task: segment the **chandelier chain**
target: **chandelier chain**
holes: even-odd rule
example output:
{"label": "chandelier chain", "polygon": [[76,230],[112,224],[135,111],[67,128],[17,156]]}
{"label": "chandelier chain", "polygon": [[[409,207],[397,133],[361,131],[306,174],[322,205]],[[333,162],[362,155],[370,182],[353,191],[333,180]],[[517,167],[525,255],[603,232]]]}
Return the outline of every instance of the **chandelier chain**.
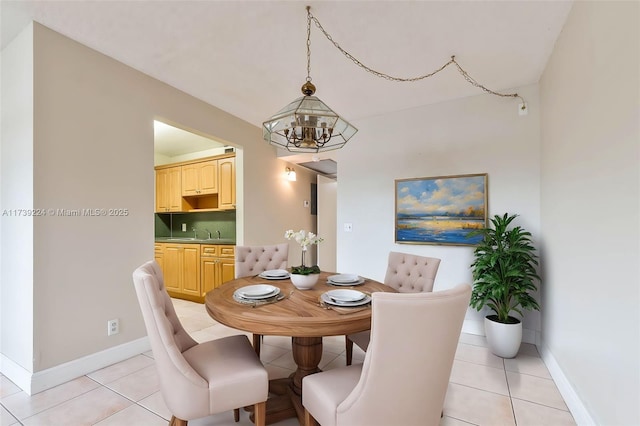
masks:
{"label": "chandelier chain", "polygon": [[466,81],[472,85],[490,94],[502,97],[509,97],[518,98],[525,102],[523,98],[516,93],[500,93],[489,89],[472,78],[459,64],[455,59],[455,56],[451,56],[451,59],[439,68],[427,74],[414,77],[405,78],[392,76],[382,72],[373,69],[364,64],[343,48],[333,38],[324,28],[319,21],[310,11],[310,7],[307,5],[307,67],[308,75],[307,80],[310,80],[310,36],[311,20],[315,25],[334,46],[350,60],[359,67],[376,76],[390,81],[405,82],[413,82],[425,79],[433,76],[442,71],[449,66],[453,64]]}
{"label": "chandelier chain", "polygon": [[307,48],[307,74],[306,81],[311,81],[310,71],[311,67],[310,65],[311,53],[311,42],[310,38],[311,32],[311,18],[312,16],[310,12],[310,6],[307,6],[307,12],[308,16],[307,23],[307,38],[306,42]]}

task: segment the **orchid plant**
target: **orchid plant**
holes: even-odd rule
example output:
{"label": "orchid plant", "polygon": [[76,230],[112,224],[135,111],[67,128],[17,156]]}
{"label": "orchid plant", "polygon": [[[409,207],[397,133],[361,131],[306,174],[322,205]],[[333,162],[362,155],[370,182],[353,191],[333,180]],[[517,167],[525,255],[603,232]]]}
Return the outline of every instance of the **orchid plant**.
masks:
{"label": "orchid plant", "polygon": [[310,267],[305,266],[305,255],[309,245],[318,244],[324,239],[311,232],[303,230],[296,232],[292,230],[287,230],[285,233],[285,238],[289,240],[293,239],[302,247],[302,262],[300,266],[292,267],[292,273],[294,274],[307,275],[321,272],[317,265]]}

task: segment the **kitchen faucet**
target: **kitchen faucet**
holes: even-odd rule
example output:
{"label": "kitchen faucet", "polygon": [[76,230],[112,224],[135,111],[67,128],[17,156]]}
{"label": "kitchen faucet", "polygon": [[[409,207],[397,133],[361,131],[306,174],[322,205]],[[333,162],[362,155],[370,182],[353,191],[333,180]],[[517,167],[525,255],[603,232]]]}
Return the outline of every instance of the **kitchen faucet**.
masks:
{"label": "kitchen faucet", "polygon": [[206,231],[208,235],[208,238],[210,241],[211,237],[211,232],[207,229],[204,230]]}
{"label": "kitchen faucet", "polygon": [[194,239],[197,239],[197,232],[195,227],[193,227],[192,230],[194,233]]}
{"label": "kitchen faucet", "polygon": [[221,235],[220,230],[217,230],[217,238],[220,239],[221,237]]}

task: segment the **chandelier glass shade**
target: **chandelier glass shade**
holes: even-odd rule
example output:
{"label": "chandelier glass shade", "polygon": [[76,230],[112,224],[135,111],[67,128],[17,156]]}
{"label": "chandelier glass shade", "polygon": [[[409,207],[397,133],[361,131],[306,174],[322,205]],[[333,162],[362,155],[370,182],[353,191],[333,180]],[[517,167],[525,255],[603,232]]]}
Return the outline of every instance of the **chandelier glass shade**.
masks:
{"label": "chandelier glass shade", "polygon": [[342,148],[351,137],[357,132],[356,128],[336,113],[317,97],[313,95],[315,88],[309,81],[302,88],[304,96],[293,101],[263,123],[263,137],[267,142],[293,152],[314,153],[333,150]]}

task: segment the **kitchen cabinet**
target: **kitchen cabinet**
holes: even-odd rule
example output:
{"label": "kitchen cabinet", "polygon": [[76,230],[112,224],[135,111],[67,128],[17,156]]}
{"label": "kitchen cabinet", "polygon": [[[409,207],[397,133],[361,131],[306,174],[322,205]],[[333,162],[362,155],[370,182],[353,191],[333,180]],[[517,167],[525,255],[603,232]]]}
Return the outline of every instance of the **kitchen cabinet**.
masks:
{"label": "kitchen cabinet", "polygon": [[155,251],[154,256],[163,271],[165,286],[170,296],[177,298],[203,303],[206,293],[235,278],[235,246],[229,245],[160,243],[155,243]]}
{"label": "kitchen cabinet", "polygon": [[175,212],[208,211],[231,210],[236,208],[236,179],[235,154],[226,154],[217,156],[160,166],[156,167],[156,213]]}
{"label": "kitchen cabinet", "polygon": [[204,297],[206,293],[235,278],[235,246],[227,245],[203,245],[201,247],[201,275],[202,301],[204,301]]}
{"label": "kitchen cabinet", "polygon": [[198,196],[218,193],[218,160],[210,160],[194,163],[182,166],[182,196]]}
{"label": "kitchen cabinet", "polygon": [[162,270],[163,268],[163,263],[164,249],[163,244],[156,243],[154,246],[154,258]]}
{"label": "kitchen cabinet", "polygon": [[223,209],[235,209],[236,199],[236,185],[235,162],[235,156],[218,160],[218,174],[219,178],[218,208]]}
{"label": "kitchen cabinet", "polygon": [[156,170],[156,212],[170,212],[183,211],[182,186],[182,167],[170,167]]}
{"label": "kitchen cabinet", "polygon": [[163,262],[162,267],[164,278],[165,286],[170,296],[189,300],[200,301],[201,296],[200,273],[200,244],[175,244],[163,243]]}

